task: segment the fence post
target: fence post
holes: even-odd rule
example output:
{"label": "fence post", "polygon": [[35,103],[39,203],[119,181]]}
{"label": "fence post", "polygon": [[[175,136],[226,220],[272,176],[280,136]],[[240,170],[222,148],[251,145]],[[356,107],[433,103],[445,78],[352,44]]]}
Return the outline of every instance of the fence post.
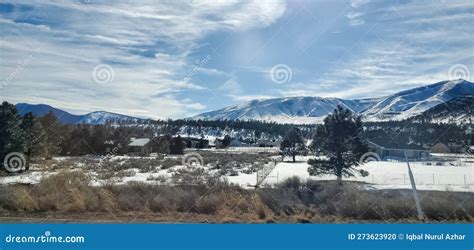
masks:
{"label": "fence post", "polygon": [[420,200],[418,195],[414,178],[406,153],[405,149],[404,152],[405,158],[408,168],[408,172],[410,179],[411,184],[416,205],[418,216],[419,219],[422,220],[424,219],[424,215],[422,210]]}

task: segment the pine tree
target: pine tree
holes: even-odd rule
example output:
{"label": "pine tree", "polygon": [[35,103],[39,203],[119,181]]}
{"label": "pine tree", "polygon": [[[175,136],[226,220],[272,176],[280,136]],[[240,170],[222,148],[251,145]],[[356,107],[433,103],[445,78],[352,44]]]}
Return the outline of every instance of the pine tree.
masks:
{"label": "pine tree", "polygon": [[185,145],[181,137],[178,134],[178,136],[173,138],[170,140],[170,144],[169,149],[170,147],[170,153],[173,154],[182,154],[184,153],[184,149]]}
{"label": "pine tree", "polygon": [[[316,134],[313,140],[316,150],[326,156],[324,159],[310,159],[307,164],[311,165],[308,169],[310,175],[331,174],[336,175],[340,184],[342,184],[342,176],[353,176],[358,171],[354,168],[358,163],[361,156],[368,151],[368,147],[363,137],[363,125],[359,117],[355,116],[351,111],[340,106],[338,106],[331,115],[327,116],[324,120],[324,124]],[[359,171],[360,174],[367,175],[366,171]]]}
{"label": "pine tree", "polygon": [[0,168],[3,169],[4,167],[3,161],[6,156],[10,153],[16,152],[17,153],[25,153],[26,151],[25,136],[26,138],[25,131],[21,127],[21,118],[16,109],[15,106],[7,102],[3,102],[0,106],[0,161]]}
{"label": "pine tree", "polygon": [[47,148],[46,133],[39,120],[40,119],[36,117],[30,112],[26,113],[22,119],[21,127],[25,133],[24,143],[25,141],[26,153],[25,153],[28,157],[37,156],[46,156],[47,152]]}
{"label": "pine tree", "polygon": [[171,136],[167,134],[168,135],[161,136],[153,139],[153,146],[154,150],[156,147],[156,152],[159,153],[168,154],[172,151],[170,150],[171,142],[170,144],[171,138]]}
{"label": "pine tree", "polygon": [[44,116],[40,118],[40,123],[44,129],[45,143],[45,155],[44,155],[46,159],[51,159],[55,155],[59,154],[61,150],[60,146],[63,139],[63,130],[59,122],[54,113],[51,111]]}
{"label": "pine tree", "polygon": [[304,154],[306,150],[307,150],[300,130],[296,128],[294,128],[288,132],[281,143],[280,148],[280,153],[284,156],[291,156],[294,163],[295,161],[296,163],[296,155],[300,154]]}
{"label": "pine tree", "polygon": [[92,148],[93,152],[92,151],[93,154],[102,155],[106,153],[106,147],[105,142],[107,138],[106,126],[102,125],[96,125],[94,126],[93,126],[91,131],[91,135],[88,141],[88,145]]}
{"label": "pine tree", "polygon": [[230,144],[232,140],[232,138],[228,135],[224,136],[224,137],[222,141],[222,146],[224,147],[228,147]]}

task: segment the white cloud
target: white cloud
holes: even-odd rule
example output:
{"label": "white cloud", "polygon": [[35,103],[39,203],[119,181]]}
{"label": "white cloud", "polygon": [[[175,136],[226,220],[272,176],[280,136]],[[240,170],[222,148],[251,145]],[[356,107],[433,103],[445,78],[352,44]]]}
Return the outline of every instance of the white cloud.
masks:
{"label": "white cloud", "polygon": [[366,14],[360,10],[362,6],[366,5],[371,1],[367,0],[351,0],[350,2],[351,7],[355,10],[359,10],[356,12],[351,12],[346,15],[346,16],[349,20],[349,25],[352,26],[358,26],[366,23],[362,17]]}
{"label": "white cloud", "polygon": [[351,19],[349,22],[350,26],[358,26],[366,23],[365,22],[363,19]]}
{"label": "white cloud", "polygon": [[369,3],[371,1],[369,0],[351,0],[350,3],[351,1],[351,6],[354,8],[358,8]]}
{"label": "white cloud", "polygon": [[[445,5],[438,8],[437,3],[412,3],[396,6],[397,11],[393,11],[389,8],[373,12],[386,17],[379,25],[380,30],[370,30],[379,38],[374,40],[361,39],[357,52],[348,57],[343,57],[334,68],[315,80],[316,84],[301,84],[299,91],[287,91],[288,95],[301,94],[307,92],[321,96],[332,96],[348,98],[371,97],[376,93],[380,95],[389,94],[404,89],[449,79],[447,74],[450,67],[455,64],[464,64],[472,72],[474,68],[474,57],[472,53],[474,46],[471,39],[474,32],[474,26],[470,25],[472,21],[472,15],[465,13],[474,9],[474,3],[461,5],[447,1]],[[359,14],[353,13],[346,16],[352,21],[361,18]],[[473,81],[472,74],[470,79],[465,79]]]}
{"label": "white cloud", "polygon": [[[3,99],[19,102],[49,101],[47,103],[70,107],[78,112],[93,111],[98,107],[113,111],[119,110],[123,113],[133,115],[137,113],[154,117],[178,117],[185,116],[189,110],[199,110],[205,107],[201,104],[175,94],[187,90],[200,91],[208,88],[185,78],[186,74],[192,70],[190,55],[197,46],[198,41],[211,32],[220,31],[238,32],[268,26],[277,20],[285,10],[287,4],[283,1],[171,1],[142,1],[138,4],[128,1],[117,1],[109,2],[95,1],[85,4],[63,1],[34,2],[22,0],[14,1],[3,1],[15,5],[33,5],[33,9],[22,8],[24,12],[16,12],[12,16],[1,18],[2,30],[0,45],[2,52],[0,79],[6,79],[15,68],[13,63],[33,55],[32,62],[2,90],[1,95]],[[114,72],[114,81],[103,84],[96,84],[92,79],[92,71],[97,64],[109,64]],[[216,75],[227,75],[216,69],[201,67],[199,72]]]}
{"label": "white cloud", "polygon": [[258,100],[267,99],[276,98],[275,96],[263,95],[228,95],[235,101],[240,102],[244,102],[254,100]]}

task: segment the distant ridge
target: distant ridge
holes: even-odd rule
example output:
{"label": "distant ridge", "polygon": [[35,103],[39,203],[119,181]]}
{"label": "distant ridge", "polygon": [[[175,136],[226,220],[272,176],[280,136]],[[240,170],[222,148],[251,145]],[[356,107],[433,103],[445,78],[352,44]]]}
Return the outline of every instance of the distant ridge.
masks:
{"label": "distant ridge", "polygon": [[22,117],[25,113],[31,112],[37,116],[43,116],[49,112],[52,111],[61,123],[70,124],[104,124],[107,122],[132,121],[133,122],[144,121],[145,119],[128,116],[109,112],[103,111],[98,111],[89,113],[82,115],[75,115],[59,109],[43,104],[35,104],[19,103],[15,106]]}
{"label": "distant ridge", "polygon": [[403,120],[421,114],[425,111],[439,104],[444,103],[461,96],[470,95],[474,95],[474,84],[466,80],[458,79],[460,80],[444,81],[399,92],[385,97],[350,100],[335,98],[311,97],[312,96],[280,98],[260,100],[254,100],[240,104],[226,107],[221,109],[200,114],[189,119],[195,119],[216,120],[220,119],[235,120],[249,120],[272,121],[282,123],[292,123],[296,124],[322,122],[325,117],[332,112],[337,105],[343,106],[362,116],[363,120],[372,121]]}
{"label": "distant ridge", "polygon": [[[469,117],[462,112],[467,112],[466,106],[472,104],[472,96],[474,96],[474,83],[461,79],[450,81],[444,81],[403,91],[384,97],[351,100],[336,98],[313,97],[309,96],[254,100],[240,104],[226,107],[221,109],[200,114],[187,119],[222,120],[250,120],[297,124],[321,123],[326,116],[332,112],[338,104],[362,116],[364,121],[383,121],[408,119],[414,117],[421,119],[423,114],[427,111],[426,117],[432,117],[434,121],[446,121],[450,116],[455,115],[461,120]],[[104,124],[108,122],[118,122],[122,121],[135,122],[141,122],[145,119],[103,111],[97,111],[82,115],[75,115],[59,109],[43,104],[35,104],[19,103],[15,105],[21,115],[31,112],[38,116],[42,116],[52,111],[62,123],[71,124]],[[457,107],[458,111],[442,109],[445,102],[450,107]]]}

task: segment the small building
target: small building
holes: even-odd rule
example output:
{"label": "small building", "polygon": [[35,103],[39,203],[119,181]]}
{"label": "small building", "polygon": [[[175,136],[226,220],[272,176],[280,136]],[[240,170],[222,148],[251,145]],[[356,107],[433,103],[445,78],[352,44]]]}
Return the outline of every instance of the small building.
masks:
{"label": "small building", "polygon": [[439,142],[440,143],[437,143],[431,147],[431,151],[432,153],[447,154],[451,153],[451,151],[449,147],[443,143]]}
{"label": "small building", "polygon": [[405,157],[411,160],[418,160],[429,159],[431,151],[415,144],[410,143],[408,144],[403,144],[391,142],[377,142],[369,141],[369,145],[378,155],[382,159],[400,159],[404,161]]}
{"label": "small building", "polygon": [[132,141],[128,144],[128,152],[133,154],[137,154],[144,155],[149,154],[153,152],[153,144],[151,139],[149,138],[137,138],[133,137],[129,139]]}
{"label": "small building", "polygon": [[262,139],[261,139],[257,141],[256,145],[259,147],[280,147],[280,142],[276,140]]}
{"label": "small building", "polygon": [[235,138],[234,138],[230,141],[229,146],[230,147],[241,147],[246,146],[246,144],[242,142],[239,139]]}

